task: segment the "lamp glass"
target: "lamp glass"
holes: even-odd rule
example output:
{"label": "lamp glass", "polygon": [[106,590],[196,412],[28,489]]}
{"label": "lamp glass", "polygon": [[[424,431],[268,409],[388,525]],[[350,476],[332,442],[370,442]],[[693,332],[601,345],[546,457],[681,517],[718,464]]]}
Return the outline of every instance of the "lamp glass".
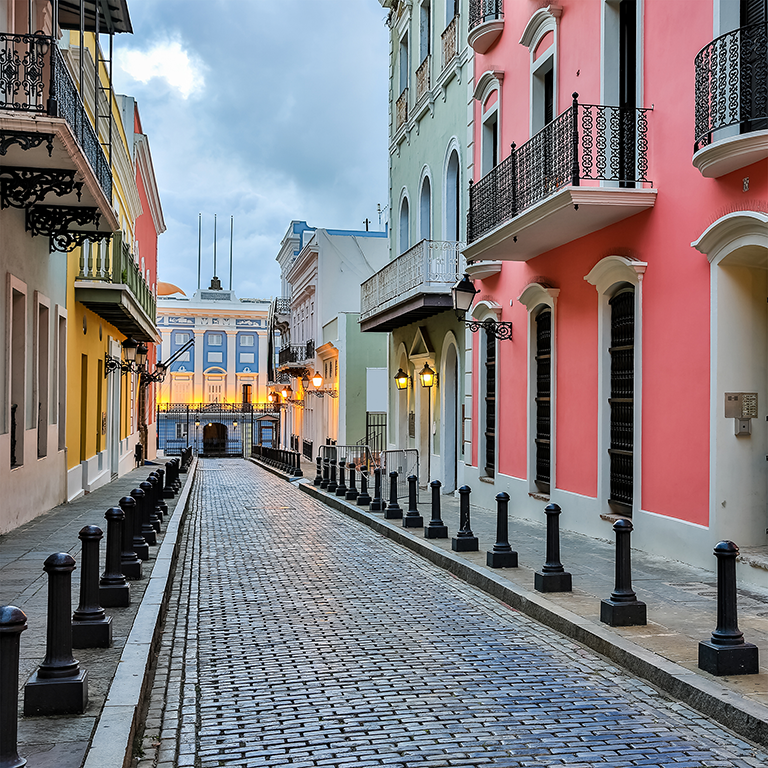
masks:
{"label": "lamp glass", "polygon": [[394,377],[397,390],[403,390],[407,389],[408,383],[409,378],[407,374],[400,368]]}
{"label": "lamp glass", "polygon": [[129,337],[122,342],[122,347],[126,361],[130,362],[134,362],[136,358],[138,343],[133,339]]}
{"label": "lamp glass", "polygon": [[148,353],[148,348],[142,341],[138,346],[136,350],[136,362],[138,366],[143,366],[146,361]]}
{"label": "lamp glass", "polygon": [[453,286],[451,290],[454,310],[458,311],[467,312],[470,308],[477,292],[472,282],[467,274],[464,274],[462,278]]}
{"label": "lamp glass", "polygon": [[302,378],[301,380],[302,386],[305,392],[308,389],[309,385],[309,377],[305,374]]}
{"label": "lamp glass", "polygon": [[435,380],[435,372],[427,363],[424,367],[419,374],[422,386],[430,389],[433,385]]}
{"label": "lamp glass", "polygon": [[323,383],[323,378],[319,372],[315,372],[312,378],[312,383],[316,388],[320,388]]}

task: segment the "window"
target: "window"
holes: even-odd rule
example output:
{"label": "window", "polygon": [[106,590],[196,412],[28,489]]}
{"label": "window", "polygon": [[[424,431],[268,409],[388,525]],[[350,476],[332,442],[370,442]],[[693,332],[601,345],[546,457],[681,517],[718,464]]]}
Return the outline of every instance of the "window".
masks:
{"label": "window", "polygon": [[404,196],[401,202],[399,225],[399,253],[401,254],[408,250],[410,246],[409,239],[409,205],[407,196]]}
{"label": "window", "polygon": [[420,6],[420,36],[419,40],[420,56],[419,62],[422,63],[430,54],[430,4],[429,0],[425,0]]}
{"label": "window", "polygon": [[208,333],[208,342],[210,346],[221,346],[223,343],[223,334],[217,333]]}
{"label": "window", "polygon": [[27,311],[26,285],[10,276],[11,285],[10,322],[8,327],[11,369],[10,376],[10,467],[21,466],[24,460],[24,438],[26,429],[26,392],[27,386],[26,377],[27,327],[26,323]]}
{"label": "window", "polygon": [[454,149],[450,154],[446,168],[445,193],[445,214],[446,220],[445,233],[445,239],[449,241],[460,241],[460,201],[461,197],[460,188],[459,159],[458,152]]}
{"label": "window", "polygon": [[188,424],[182,423],[177,422],[175,425],[176,429],[176,439],[186,439],[188,435]]}
{"label": "window", "polygon": [[498,165],[499,159],[499,142],[498,119],[498,111],[494,102],[484,117],[482,127],[481,164],[481,175],[483,176]]}
{"label": "window", "polygon": [[557,113],[557,91],[558,19],[562,11],[554,5],[534,11],[519,42],[529,48],[531,81],[531,104],[530,127],[531,136],[536,133],[553,120]]}
{"label": "window", "polygon": [[251,363],[251,364],[255,362],[255,357],[254,353],[241,353],[238,360],[242,363]]}
{"label": "window", "polygon": [[182,353],[177,357],[175,362],[189,362],[190,360],[190,351],[188,350]]}
{"label": "window", "polygon": [[253,334],[240,334],[240,345],[245,347],[246,346],[250,347],[254,346],[255,342],[255,338]]}
{"label": "window", "polygon": [[208,363],[219,363],[223,362],[223,352],[208,352]]}
{"label": "window", "polygon": [[458,13],[458,0],[445,0],[445,28],[451,23],[453,19]]}
{"label": "window", "polygon": [[425,176],[422,183],[420,197],[419,221],[420,227],[420,240],[431,240],[431,186],[429,177]]}
{"label": "window", "polygon": [[495,476],[496,454],[496,434],[495,430],[496,420],[496,340],[493,334],[485,332],[485,394],[484,398],[485,406],[485,475],[491,478]]}
{"label": "window", "polygon": [[409,78],[409,61],[408,38],[407,33],[402,39],[400,43],[399,68],[399,76],[400,94],[402,94],[408,86]]}
{"label": "window", "polygon": [[634,389],[634,342],[635,294],[633,288],[624,288],[617,293],[609,300],[610,312],[610,396],[608,401],[610,413],[610,485],[609,502],[619,506],[623,513],[631,515],[633,500]]}
{"label": "window", "polygon": [[550,309],[544,309],[536,317],[536,352],[535,356],[536,372],[536,385],[535,408],[536,413],[535,446],[535,484],[542,493],[550,493],[551,436],[551,400],[552,314]]}
{"label": "window", "polygon": [[191,336],[190,333],[184,332],[175,332],[175,344],[182,345],[190,341]]}

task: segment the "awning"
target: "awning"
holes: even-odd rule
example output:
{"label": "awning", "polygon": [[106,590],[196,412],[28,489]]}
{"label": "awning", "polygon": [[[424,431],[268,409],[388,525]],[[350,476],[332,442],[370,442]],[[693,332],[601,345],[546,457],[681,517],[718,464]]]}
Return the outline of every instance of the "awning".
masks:
{"label": "awning", "polygon": [[[95,32],[95,10],[97,1],[99,6],[99,31],[104,34],[125,33],[132,33],[133,31],[126,0],[86,0],[82,0],[84,15],[84,31]],[[80,30],[80,14],[81,0],[59,0],[59,24],[62,29],[73,30]]]}

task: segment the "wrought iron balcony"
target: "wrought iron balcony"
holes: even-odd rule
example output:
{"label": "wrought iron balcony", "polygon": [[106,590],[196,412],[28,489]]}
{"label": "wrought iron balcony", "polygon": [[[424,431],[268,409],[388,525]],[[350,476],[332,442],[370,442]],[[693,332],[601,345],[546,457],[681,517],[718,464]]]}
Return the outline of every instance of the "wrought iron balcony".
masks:
{"label": "wrought iron balcony", "polygon": [[283,297],[279,297],[274,299],[274,313],[277,315],[281,315],[286,316],[290,314],[290,298]]}
{"label": "wrought iron balcony", "polygon": [[305,344],[297,345],[292,345],[281,348],[278,354],[278,365],[281,367],[304,362],[314,359],[315,355],[315,346],[313,340],[309,340]]}
{"label": "wrought iron balcony", "polygon": [[[705,176],[719,176],[768,156],[768,140],[764,136],[748,138],[749,134],[768,130],[768,23],[764,22],[743,27],[719,37],[703,48],[695,57],[695,129],[694,152],[698,153],[718,141],[730,139],[729,144],[719,152],[703,152],[694,162]],[[724,163],[721,168],[709,167],[717,163]]]}
{"label": "wrought iron balcony", "polygon": [[458,32],[458,15],[455,15],[441,35],[442,49],[442,62],[441,71],[445,70],[449,64],[458,54],[458,42],[457,38]]}
{"label": "wrought iron balcony", "polygon": [[69,125],[105,196],[110,203],[112,199],[112,172],[100,142],[89,120],[85,107],[54,38],[40,34],[26,34],[0,33],[0,112],[9,111],[17,115],[36,115],[64,118]]}
{"label": "wrought iron balcony", "polygon": [[[634,189],[649,185],[647,151],[647,109],[625,109],[611,106],[579,104],[574,93],[573,105],[517,149],[513,143],[510,155],[479,181],[470,185],[470,200],[468,216],[468,240],[471,245],[505,223],[514,219],[565,187],[578,187],[586,180],[600,183],[607,192],[624,189]],[[578,227],[588,224],[586,216],[577,224],[571,234],[580,236]],[[593,204],[600,205],[599,197],[592,195]],[[497,253],[482,258],[505,258]],[[476,258],[469,248],[466,255],[468,259]]]}
{"label": "wrought iron balcony", "polygon": [[126,335],[138,340],[159,341],[156,327],[156,300],[128,246],[117,232],[110,245],[95,244],[81,248],[79,270],[75,285],[75,298]]}
{"label": "wrought iron balcony", "polygon": [[504,24],[503,0],[469,0],[468,43],[476,52],[483,54],[494,44],[502,32]]}
{"label": "wrought iron balcony", "polygon": [[419,102],[426,94],[430,88],[430,73],[431,55],[427,55],[416,71],[416,101]]}
{"label": "wrought iron balcony", "polygon": [[406,87],[397,100],[396,105],[396,130],[399,130],[406,122],[408,118],[408,88]]}
{"label": "wrought iron balcony", "polygon": [[466,266],[461,252],[464,243],[423,240],[385,266],[362,284],[360,322],[362,331],[388,331],[448,309],[452,307],[451,288],[461,277]]}

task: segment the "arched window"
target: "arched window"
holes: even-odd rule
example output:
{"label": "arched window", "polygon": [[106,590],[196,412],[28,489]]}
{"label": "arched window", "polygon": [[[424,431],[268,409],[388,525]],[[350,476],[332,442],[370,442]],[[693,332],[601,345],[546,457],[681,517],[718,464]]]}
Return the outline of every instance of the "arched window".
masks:
{"label": "arched window", "polygon": [[552,344],[552,310],[547,306],[535,315],[536,328],[535,333],[536,342],[535,363],[536,370],[535,421],[535,484],[542,493],[549,493],[550,488],[551,444]]}
{"label": "arched window", "polygon": [[431,239],[431,186],[429,177],[425,176],[422,183],[420,197],[419,223],[420,227],[420,240],[427,240]]}
{"label": "arched window", "polygon": [[409,205],[407,197],[403,197],[400,208],[399,229],[399,253],[402,254],[410,247],[409,238]]}
{"label": "arched window", "polygon": [[459,160],[458,152],[454,149],[450,155],[446,169],[445,194],[445,239],[449,241],[460,241],[460,183]]}

